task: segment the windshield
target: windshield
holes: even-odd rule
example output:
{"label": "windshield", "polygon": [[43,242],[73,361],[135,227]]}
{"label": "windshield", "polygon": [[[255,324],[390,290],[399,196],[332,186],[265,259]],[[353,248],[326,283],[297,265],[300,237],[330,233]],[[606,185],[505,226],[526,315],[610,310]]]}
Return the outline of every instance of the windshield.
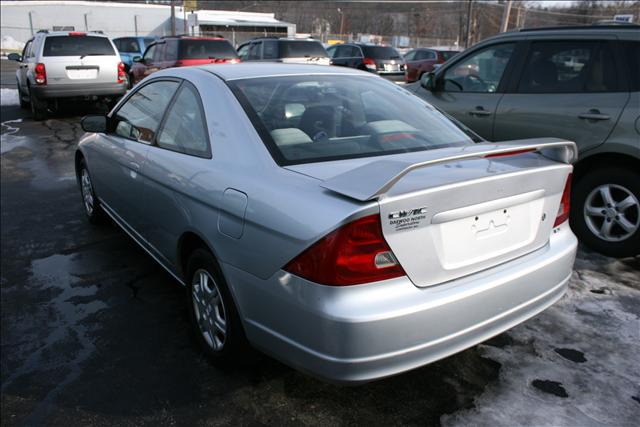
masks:
{"label": "windshield", "polygon": [[319,42],[311,41],[280,41],[279,46],[281,58],[312,57],[328,57],[327,53],[323,47]]}
{"label": "windshield", "polygon": [[362,47],[365,56],[370,58],[377,59],[399,59],[400,57],[399,53],[395,49],[391,47],[381,46],[366,46]]}
{"label": "windshield", "polygon": [[45,39],[43,51],[43,56],[47,56],[51,57],[60,56],[105,55],[115,55],[115,52],[108,38],[104,37],[84,36],[50,36]]}
{"label": "windshield", "polygon": [[472,143],[470,138],[437,110],[405,90],[382,79],[364,76],[326,75],[322,76],[269,77],[239,80],[228,82],[277,162],[282,165],[314,162],[412,152]]}
{"label": "windshield", "polygon": [[180,40],[179,59],[233,59],[238,57],[236,52],[228,41],[224,40],[209,40],[205,39],[197,40],[194,39],[190,40],[185,39]]}

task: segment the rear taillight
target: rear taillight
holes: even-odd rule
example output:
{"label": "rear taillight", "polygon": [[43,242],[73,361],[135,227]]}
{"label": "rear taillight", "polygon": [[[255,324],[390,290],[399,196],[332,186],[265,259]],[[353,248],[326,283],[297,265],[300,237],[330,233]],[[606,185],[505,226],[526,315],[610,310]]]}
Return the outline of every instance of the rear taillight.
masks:
{"label": "rear taillight", "polygon": [[117,82],[120,83],[124,83],[126,79],[126,77],[125,66],[123,62],[119,62],[118,67]]}
{"label": "rear taillight", "polygon": [[44,64],[42,63],[37,63],[35,67],[35,81],[37,85],[46,85],[47,83],[46,69]]}
{"label": "rear taillight", "polygon": [[228,62],[234,64],[239,63],[242,61],[238,58],[233,58],[228,61]]}
{"label": "rear taillight", "polygon": [[343,286],[369,283],[404,276],[405,272],[399,264],[383,236],[381,227],[380,216],[376,214],[361,218],[345,225],[325,236],[287,264],[283,269],[291,273],[316,283],[333,286]]}
{"label": "rear taillight", "polygon": [[561,199],[560,204],[557,215],[553,227],[557,227],[568,219],[570,210],[570,198],[571,188],[572,174],[569,174],[567,179]]}
{"label": "rear taillight", "polygon": [[370,71],[375,71],[376,69],[376,63],[374,59],[370,58],[364,58],[363,61],[364,66]]}

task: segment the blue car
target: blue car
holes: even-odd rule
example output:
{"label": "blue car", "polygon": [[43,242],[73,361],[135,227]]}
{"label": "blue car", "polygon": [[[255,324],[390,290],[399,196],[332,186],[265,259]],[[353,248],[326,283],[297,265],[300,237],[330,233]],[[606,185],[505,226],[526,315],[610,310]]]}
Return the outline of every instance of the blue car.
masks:
{"label": "blue car", "polygon": [[156,37],[123,37],[112,39],[119,52],[121,59],[125,66],[125,70],[127,74],[130,87],[133,80],[130,75],[130,70],[133,63],[133,58],[137,56],[142,56],[147,46],[157,39]]}

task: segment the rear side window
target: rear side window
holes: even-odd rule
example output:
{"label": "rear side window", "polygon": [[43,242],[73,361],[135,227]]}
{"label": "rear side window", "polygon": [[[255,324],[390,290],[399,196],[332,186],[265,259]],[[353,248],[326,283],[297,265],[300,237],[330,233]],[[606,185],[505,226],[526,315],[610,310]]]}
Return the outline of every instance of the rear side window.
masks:
{"label": "rear side window", "polygon": [[115,41],[115,43],[120,52],[131,53],[136,53],[140,51],[140,46],[139,48],[138,40],[134,38],[123,38]]}
{"label": "rear side window", "polygon": [[545,42],[532,42],[521,80],[518,87],[518,92],[525,93],[570,93],[609,92],[617,90],[617,76],[614,59],[611,50],[605,42],[591,41],[543,41]]}
{"label": "rear side window", "polygon": [[630,41],[626,43],[626,50],[625,55],[627,59],[630,79],[629,84],[631,91],[640,91],[640,42],[634,42]]}
{"label": "rear side window", "polygon": [[453,57],[454,56],[458,53],[460,53],[457,51],[440,51],[440,53],[444,59],[446,61]]}
{"label": "rear side window", "polygon": [[84,36],[50,36],[45,39],[43,52],[43,56],[53,57],[58,56],[106,55],[115,55],[115,52],[108,38],[104,37]]}
{"label": "rear side window", "polygon": [[263,59],[274,59],[278,58],[278,54],[277,43],[276,41],[264,41],[263,44],[263,56],[262,54]]}
{"label": "rear side window", "polygon": [[236,52],[228,41],[224,40],[208,40],[184,39],[180,41],[178,53],[178,59],[234,59],[238,57]]}
{"label": "rear side window", "polygon": [[125,138],[145,143],[152,143],[163,115],[179,84],[174,81],[157,81],[146,85],[141,88],[128,99],[116,113],[113,120],[113,125],[115,134]]}
{"label": "rear side window", "polygon": [[311,41],[304,41],[282,40],[280,42],[280,58],[313,57],[326,57],[328,56],[323,46],[319,42]]}
{"label": "rear side window", "polygon": [[157,146],[174,151],[196,156],[210,158],[211,154],[204,114],[202,109],[199,95],[196,89],[190,84],[185,82],[182,87],[169,111],[157,140]]}
{"label": "rear side window", "polygon": [[370,58],[377,59],[399,59],[400,57],[399,53],[395,49],[391,47],[383,46],[366,46],[362,48],[365,56]]}

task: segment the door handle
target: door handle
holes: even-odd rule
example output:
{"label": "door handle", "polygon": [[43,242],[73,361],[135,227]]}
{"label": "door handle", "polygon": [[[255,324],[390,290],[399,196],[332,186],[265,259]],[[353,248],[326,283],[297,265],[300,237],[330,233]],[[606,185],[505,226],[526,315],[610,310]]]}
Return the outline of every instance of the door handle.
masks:
{"label": "door handle", "polygon": [[577,116],[581,119],[592,120],[609,120],[610,116],[606,114],[601,114],[599,110],[597,109],[590,109],[589,112],[580,114]]}
{"label": "door handle", "polygon": [[140,165],[138,163],[131,161],[129,163],[130,168],[137,172],[138,171],[140,170]]}
{"label": "door handle", "polygon": [[473,115],[478,116],[488,116],[492,114],[491,112],[484,110],[485,109],[481,106],[477,106],[476,105],[475,110],[469,111],[469,114],[473,116]]}

